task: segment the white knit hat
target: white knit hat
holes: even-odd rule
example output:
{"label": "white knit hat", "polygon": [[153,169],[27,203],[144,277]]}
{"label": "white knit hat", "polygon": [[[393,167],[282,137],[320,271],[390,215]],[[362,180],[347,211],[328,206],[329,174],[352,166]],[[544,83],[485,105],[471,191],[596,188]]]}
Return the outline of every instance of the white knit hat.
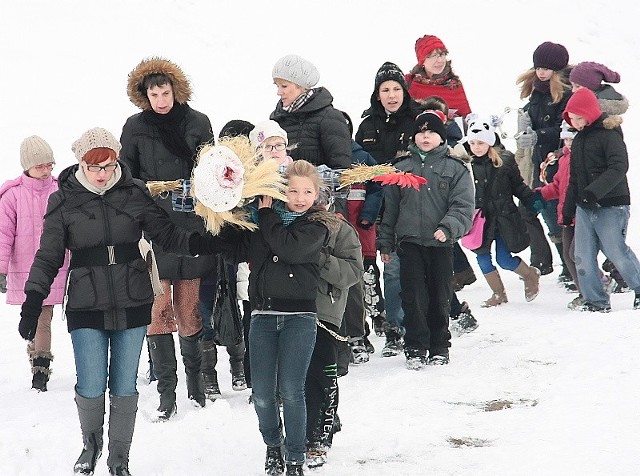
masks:
{"label": "white knit hat", "polygon": [[287,132],[283,129],[280,126],[276,121],[268,120],[267,121],[259,122],[249,134],[249,138],[252,146],[256,149],[267,139],[271,137],[280,137],[284,140],[286,145],[288,145],[288,139]]}
{"label": "white knit hat", "polygon": [[317,84],[320,78],[320,74],[317,68],[309,61],[297,55],[291,54],[279,59],[275,64],[272,71],[272,79],[279,78],[296,84],[305,89],[311,89]]}
{"label": "white knit hat", "polygon": [[103,128],[96,127],[87,131],[77,140],[72,144],[71,148],[79,162],[82,161],[87,152],[96,148],[107,148],[113,150],[116,154],[118,156],[121,149],[121,145],[110,132]]}
{"label": "white knit hat", "polygon": [[42,164],[54,162],[53,151],[47,142],[36,134],[23,140],[20,149],[20,162],[24,171],[28,170],[32,167]]}
{"label": "white knit hat", "polygon": [[468,124],[467,135],[459,142],[464,143],[473,140],[481,141],[491,146],[495,145],[496,137],[495,127],[492,125],[494,121],[493,117],[489,119],[479,118],[474,119]]}

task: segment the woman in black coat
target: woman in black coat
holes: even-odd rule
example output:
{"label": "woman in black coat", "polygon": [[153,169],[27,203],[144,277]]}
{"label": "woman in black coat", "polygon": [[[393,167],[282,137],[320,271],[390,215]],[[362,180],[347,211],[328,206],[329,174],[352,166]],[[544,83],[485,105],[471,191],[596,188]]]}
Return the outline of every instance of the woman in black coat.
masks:
{"label": "woman in black coat", "polygon": [[59,190],[50,196],[41,243],[25,286],[26,300],[22,307],[19,331],[26,340],[34,336],[43,300],[49,294],[51,285],[64,260],[66,249],[71,251],[71,259],[66,308],[67,323],[73,346],[77,378],[75,396],[83,437],[83,450],[74,467],[75,474],[93,474],[97,460],[102,452],[106,388],[110,391],[108,462],[110,474],[128,474],[128,457],[134,429],[138,398],[136,383],[141,350],[147,326],[150,322],[154,293],[144,243],[140,241],[143,231],[164,249],[194,255],[200,253],[201,235],[181,230],[174,225],[164,210],[155,204],[143,183],[133,178],[127,166],[117,160],[121,146],[111,133],[100,127],[86,132],[71,146],[80,163],[64,170],[59,177]]}
{"label": "woman in black coat", "polygon": [[476,190],[476,209],[481,209],[486,219],[481,247],[473,250],[477,255],[478,264],[493,292],[492,296],[482,303],[482,307],[491,307],[507,302],[507,296],[499,274],[492,261],[491,246],[495,241],[496,261],[500,267],[515,272],[524,280],[526,301],[531,301],[537,297],[540,273],[536,268],[526,265],[523,260],[511,254],[520,252],[529,246],[529,238],[525,224],[512,197],[520,199],[529,209],[542,205],[540,200],[536,202],[534,193],[524,182],[516,165],[513,154],[505,149],[499,142],[494,128],[489,121],[479,119],[469,124],[467,135],[463,140],[472,157],[472,166]]}

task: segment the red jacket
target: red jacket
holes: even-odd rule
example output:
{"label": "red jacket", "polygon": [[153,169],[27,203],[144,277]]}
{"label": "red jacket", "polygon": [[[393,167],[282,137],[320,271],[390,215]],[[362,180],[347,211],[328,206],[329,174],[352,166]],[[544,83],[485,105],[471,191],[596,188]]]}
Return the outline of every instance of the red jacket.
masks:
{"label": "red jacket", "polygon": [[562,151],[563,155],[559,158],[557,171],[553,178],[552,182],[542,187],[537,188],[545,201],[557,199],[559,200],[557,208],[558,222],[561,226],[563,223],[563,218],[562,211],[569,182],[569,177],[571,156],[571,152],[569,148],[564,146]]}

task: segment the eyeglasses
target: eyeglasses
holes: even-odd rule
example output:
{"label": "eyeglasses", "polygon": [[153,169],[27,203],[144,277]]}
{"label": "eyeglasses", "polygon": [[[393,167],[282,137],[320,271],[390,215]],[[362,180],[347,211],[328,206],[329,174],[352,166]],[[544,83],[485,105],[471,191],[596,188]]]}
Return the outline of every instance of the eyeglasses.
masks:
{"label": "eyeglasses", "polygon": [[39,171],[42,171],[47,169],[51,169],[55,166],[55,162],[49,162],[51,163],[47,163],[34,166],[35,169]]}
{"label": "eyeglasses", "polygon": [[112,163],[102,166],[84,163],[87,170],[91,172],[98,173],[102,171],[108,172],[113,171],[117,168],[117,163]]}
{"label": "eyeglasses", "polygon": [[434,52],[426,56],[427,59],[446,59],[448,55],[448,53],[444,52],[436,53],[438,52]]}
{"label": "eyeglasses", "polygon": [[284,143],[276,143],[278,144],[268,145],[263,144],[262,147],[264,151],[270,152],[274,150],[278,151],[282,151],[286,149],[286,144]]}

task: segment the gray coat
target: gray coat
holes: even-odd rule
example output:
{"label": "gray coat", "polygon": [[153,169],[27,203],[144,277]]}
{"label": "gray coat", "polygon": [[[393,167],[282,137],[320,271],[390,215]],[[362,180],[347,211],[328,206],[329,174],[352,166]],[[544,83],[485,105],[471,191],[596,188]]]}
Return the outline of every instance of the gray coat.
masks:
{"label": "gray coat", "polygon": [[[406,241],[423,246],[436,247],[451,246],[470,230],[475,202],[473,181],[470,172],[462,161],[449,155],[447,145],[442,145],[429,152],[423,161],[414,143],[410,148],[411,156],[395,164],[397,169],[423,177],[427,180],[427,184],[421,185],[418,190],[412,187],[401,187],[397,185],[385,185],[385,211],[379,227],[377,246],[381,253],[388,253],[395,250],[399,243]],[[439,228],[447,235],[447,242],[437,241],[432,234]]]}

